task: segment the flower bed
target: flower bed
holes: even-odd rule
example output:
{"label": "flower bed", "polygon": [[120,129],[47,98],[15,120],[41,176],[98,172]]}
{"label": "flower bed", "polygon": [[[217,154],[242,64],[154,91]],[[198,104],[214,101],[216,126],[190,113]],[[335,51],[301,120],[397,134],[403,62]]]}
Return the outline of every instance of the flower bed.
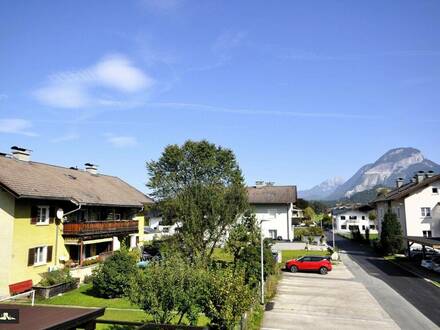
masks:
{"label": "flower bed", "polygon": [[67,282],[45,286],[39,285],[33,286],[34,291],[35,289],[35,293],[38,297],[45,298],[49,298],[68,291],[78,288],[79,284],[79,278],[75,278]]}

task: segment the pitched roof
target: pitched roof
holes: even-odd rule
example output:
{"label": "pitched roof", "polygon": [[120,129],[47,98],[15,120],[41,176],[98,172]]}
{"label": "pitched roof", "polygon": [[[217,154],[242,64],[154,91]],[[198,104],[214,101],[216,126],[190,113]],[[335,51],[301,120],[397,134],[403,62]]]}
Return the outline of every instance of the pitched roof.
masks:
{"label": "pitched roof", "polygon": [[266,186],[258,187],[252,186],[254,187],[248,187],[247,189],[249,201],[250,204],[279,204],[296,203],[297,197],[297,193],[296,186]]}
{"label": "pitched roof", "polygon": [[92,205],[125,206],[130,207],[140,207],[144,204],[149,203],[153,201],[144,194],[117,177],[99,174],[92,174],[82,170],[78,170],[52,165],[29,161],[22,161],[7,157],[0,156],[0,186],[11,192],[18,198],[30,198],[64,200],[72,200],[77,203]]}
{"label": "pitched roof", "polygon": [[332,214],[335,215],[343,214],[347,212],[353,211],[357,211],[367,213],[372,210],[374,209],[371,205],[365,204],[357,204],[353,205],[348,205],[344,206],[336,207],[332,209]]}
{"label": "pitched roof", "polygon": [[440,174],[431,177],[425,178],[419,183],[415,182],[411,182],[403,185],[400,187],[393,190],[382,196],[377,197],[373,202],[374,203],[399,199],[401,199],[435,182],[440,180]]}

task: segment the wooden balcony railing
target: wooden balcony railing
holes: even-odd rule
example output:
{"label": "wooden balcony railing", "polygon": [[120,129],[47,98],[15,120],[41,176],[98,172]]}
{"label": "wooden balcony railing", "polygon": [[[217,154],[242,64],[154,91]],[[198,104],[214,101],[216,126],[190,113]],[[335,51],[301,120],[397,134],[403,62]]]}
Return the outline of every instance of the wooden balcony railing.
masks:
{"label": "wooden balcony railing", "polygon": [[138,220],[118,220],[116,221],[91,221],[79,223],[73,223],[67,222],[63,224],[63,234],[68,235],[84,235],[93,234],[116,233],[122,233],[137,232],[138,228]]}

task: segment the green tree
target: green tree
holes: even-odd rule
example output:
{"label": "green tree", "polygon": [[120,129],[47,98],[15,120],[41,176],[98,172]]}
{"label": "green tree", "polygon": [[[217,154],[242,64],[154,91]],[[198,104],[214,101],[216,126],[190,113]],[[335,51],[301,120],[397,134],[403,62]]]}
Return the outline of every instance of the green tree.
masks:
{"label": "green tree", "polygon": [[397,253],[402,250],[403,244],[403,238],[402,233],[401,226],[397,218],[396,214],[389,211],[385,215],[382,224],[380,242],[383,253],[388,255]]}
{"label": "green tree", "polygon": [[176,236],[183,252],[193,260],[198,257],[206,261],[210,258],[217,244],[225,235],[229,227],[234,224],[248,207],[248,199],[243,177],[233,152],[205,141],[196,142],[188,141],[181,146],[175,145],[167,146],[158,161],[153,161],[146,163],[150,179],[147,185],[152,189],[152,195],[158,200],[158,207],[166,220],[173,223],[178,222],[182,224]]}
{"label": "green tree", "polygon": [[124,246],[119,250],[114,252],[114,254],[107,259],[94,270],[92,280],[94,291],[103,297],[112,298],[123,296],[125,291],[129,285],[127,278],[127,276],[135,273],[137,269],[136,264],[138,257],[136,252],[130,252]]}
{"label": "green tree", "polygon": [[316,217],[316,214],[312,207],[309,206],[304,209],[304,215],[307,219],[312,220]]}
{"label": "green tree", "polygon": [[328,214],[324,214],[322,219],[322,223],[324,228],[332,228],[332,216]]}

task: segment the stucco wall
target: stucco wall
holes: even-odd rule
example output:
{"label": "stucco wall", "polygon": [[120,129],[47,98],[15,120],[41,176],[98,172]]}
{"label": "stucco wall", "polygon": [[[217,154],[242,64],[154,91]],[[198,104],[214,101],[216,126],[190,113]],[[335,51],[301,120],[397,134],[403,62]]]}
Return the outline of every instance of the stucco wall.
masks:
{"label": "stucco wall", "polygon": [[0,189],[0,240],[1,244],[0,249],[0,258],[1,262],[0,271],[0,296],[9,294],[8,286],[10,283],[10,272],[12,257],[12,250],[13,246],[12,242],[13,236],[14,216],[15,204],[15,199],[8,193]]}
{"label": "stucco wall", "polygon": [[[256,216],[259,221],[264,220],[269,220],[262,222],[262,229],[264,237],[270,238],[269,230],[277,230],[277,236],[282,236],[283,239],[291,239],[290,216],[288,220],[289,207],[286,203],[286,205],[253,205]],[[270,210],[274,210],[274,216],[270,215]]]}
{"label": "stucco wall", "polygon": [[[349,225],[358,225],[361,233],[365,233],[365,228],[369,228],[370,224],[375,226],[375,222],[369,220],[367,212],[363,212],[356,210],[347,210],[346,212],[342,213],[336,215],[335,224],[335,230],[343,232],[350,232]],[[351,216],[355,216],[358,218],[355,220],[350,220],[349,217]],[[346,225],[346,229],[342,229],[341,225]],[[377,230],[370,230],[371,233],[375,233]],[[345,220],[341,219],[341,216],[345,216]],[[361,218],[364,217],[364,220]]]}

